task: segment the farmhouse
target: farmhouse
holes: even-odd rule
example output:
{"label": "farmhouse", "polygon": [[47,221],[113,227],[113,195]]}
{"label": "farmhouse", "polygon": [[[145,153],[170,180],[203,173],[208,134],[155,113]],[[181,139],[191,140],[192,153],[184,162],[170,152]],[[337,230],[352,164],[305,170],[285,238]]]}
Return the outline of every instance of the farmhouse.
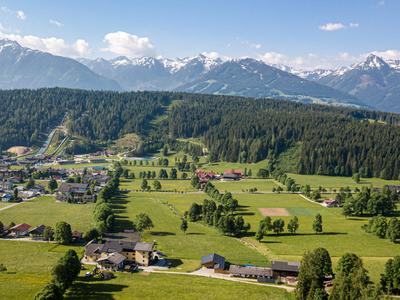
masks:
{"label": "farmhouse", "polygon": [[118,253],[114,252],[114,253],[109,254],[97,260],[97,262],[103,270],[104,269],[105,269],[113,271],[120,271],[124,269],[124,262],[126,261],[126,257]]}
{"label": "farmhouse", "polygon": [[293,262],[273,260],[271,266],[272,271],[275,278],[282,277],[296,277],[298,276],[300,263],[298,262]]}
{"label": "farmhouse", "polygon": [[400,194],[400,185],[386,185],[385,188],[389,190],[398,194]]}
{"label": "farmhouse", "polygon": [[203,256],[201,259],[201,265],[209,269],[214,269],[214,272],[223,271],[225,268],[225,263],[226,265],[225,259],[224,257],[219,255],[215,253],[213,253],[206,256]]}
{"label": "farmhouse", "polygon": [[338,207],[339,205],[339,203],[334,199],[330,199],[328,200],[324,200],[322,203],[322,205],[329,208],[330,207]]}
{"label": "farmhouse", "polygon": [[31,229],[30,229],[28,233],[31,238],[35,240],[38,240],[43,238],[43,234],[46,227],[47,226],[43,225],[44,224],[40,225]]}
{"label": "farmhouse", "polygon": [[273,269],[264,267],[248,266],[230,265],[229,270],[229,272],[232,276],[237,277],[250,278],[257,279],[257,281],[262,282],[274,282]]}
{"label": "farmhouse", "polygon": [[65,182],[60,185],[56,197],[56,199],[61,201],[76,202],[90,202],[95,200],[97,196],[89,194],[88,184],[82,183],[84,184],[78,183],[65,183]]}
{"label": "farmhouse", "polygon": [[9,235],[13,237],[22,237],[28,235],[29,231],[29,230],[31,227],[30,225],[25,223],[21,223],[14,226],[9,229]]}
{"label": "farmhouse", "polygon": [[230,181],[239,180],[243,177],[243,174],[241,170],[236,170],[230,169],[232,170],[227,170],[223,173],[222,180],[226,181]]}
{"label": "farmhouse", "polygon": [[130,263],[134,263],[139,265],[146,266],[150,265],[153,259],[154,243],[148,243],[133,241],[122,240],[118,240],[108,239],[110,240],[100,241],[92,240],[85,246],[85,250],[84,259],[88,261],[94,262],[98,262],[107,257],[113,253],[117,253],[125,257],[125,261]]}

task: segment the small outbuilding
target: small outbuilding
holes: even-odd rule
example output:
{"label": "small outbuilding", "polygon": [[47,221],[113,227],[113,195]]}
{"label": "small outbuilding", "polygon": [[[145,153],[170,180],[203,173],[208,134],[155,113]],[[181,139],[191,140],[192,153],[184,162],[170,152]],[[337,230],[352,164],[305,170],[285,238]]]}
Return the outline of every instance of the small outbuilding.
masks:
{"label": "small outbuilding", "polygon": [[203,256],[201,259],[201,265],[209,269],[214,269],[214,271],[221,271],[225,269],[225,266],[226,262],[224,257],[215,253],[213,253],[206,256]]}

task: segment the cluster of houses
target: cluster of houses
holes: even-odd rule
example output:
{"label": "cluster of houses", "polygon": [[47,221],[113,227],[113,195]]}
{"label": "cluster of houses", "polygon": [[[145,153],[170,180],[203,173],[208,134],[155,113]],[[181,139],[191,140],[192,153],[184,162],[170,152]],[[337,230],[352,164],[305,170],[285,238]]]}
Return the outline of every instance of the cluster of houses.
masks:
{"label": "cluster of houses", "polygon": [[[37,226],[32,226],[26,223],[21,223],[4,229],[4,237],[9,238],[29,238],[32,240],[44,240],[44,234],[46,226],[42,224]],[[83,240],[83,234],[78,231],[72,231],[72,243],[81,243]]]}
{"label": "cluster of houses", "polygon": [[206,183],[210,180],[232,181],[241,180],[244,176],[243,172],[240,170],[236,170],[232,169],[224,171],[223,174],[218,174],[212,171],[205,170],[201,169],[196,169],[195,173],[199,179],[201,185],[203,185]]}
{"label": "cluster of houses", "polygon": [[251,265],[243,265],[245,266],[229,264],[224,257],[215,253],[214,253],[201,257],[201,265],[207,269],[211,269],[216,273],[226,274],[233,277],[239,277],[243,278],[254,279],[258,282],[270,282],[268,283],[283,282],[291,285],[295,285],[298,277],[300,264],[299,262],[293,262],[273,260],[270,267],[259,267]]}
{"label": "cluster of houses", "polygon": [[102,240],[93,240],[86,244],[83,261],[85,263],[96,264],[100,269],[114,271],[129,271],[134,270],[135,267],[140,266],[144,266],[146,267],[150,265],[159,258],[159,252],[155,251],[155,243],[140,242],[140,238],[139,235],[133,235],[133,238],[125,239],[106,238]]}

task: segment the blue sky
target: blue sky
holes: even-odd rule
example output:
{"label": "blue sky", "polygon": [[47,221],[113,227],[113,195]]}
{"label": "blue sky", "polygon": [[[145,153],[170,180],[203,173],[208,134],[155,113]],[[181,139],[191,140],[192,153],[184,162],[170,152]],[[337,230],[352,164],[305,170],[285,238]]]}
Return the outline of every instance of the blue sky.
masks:
{"label": "blue sky", "polygon": [[356,0],[352,1],[296,0],[263,1],[259,0],[242,1],[236,0],[206,0],[198,1],[186,0],[130,1],[80,0],[11,0],[0,0],[0,37],[16,40],[25,46],[72,57],[112,57],[120,55],[135,56],[152,55],[170,57],[190,56],[205,52],[212,56],[233,57],[249,56],[265,60],[270,63],[282,63],[298,68],[334,67],[360,61],[367,53],[374,52],[386,58],[400,58],[400,17],[400,0]]}

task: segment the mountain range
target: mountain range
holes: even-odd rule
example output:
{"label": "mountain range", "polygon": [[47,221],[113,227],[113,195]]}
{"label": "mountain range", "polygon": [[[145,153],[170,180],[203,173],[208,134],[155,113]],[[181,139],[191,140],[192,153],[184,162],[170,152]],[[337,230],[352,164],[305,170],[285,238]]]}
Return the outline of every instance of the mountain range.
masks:
{"label": "mountain range", "polygon": [[0,89],[52,87],[56,86],[74,88],[100,90],[132,91],[139,90],[163,90],[199,93],[237,95],[260,98],[267,97],[305,102],[362,107],[395,112],[400,112],[400,61],[386,61],[372,54],[363,62],[334,70],[324,70],[320,69],[309,71],[296,70],[286,66],[273,66],[256,59],[248,58],[224,60],[200,54],[193,57],[171,59],[160,57],[152,57],[130,58],[122,56],[108,60],[103,58],[75,60],[23,47],[16,42],[7,40],[0,40]]}

